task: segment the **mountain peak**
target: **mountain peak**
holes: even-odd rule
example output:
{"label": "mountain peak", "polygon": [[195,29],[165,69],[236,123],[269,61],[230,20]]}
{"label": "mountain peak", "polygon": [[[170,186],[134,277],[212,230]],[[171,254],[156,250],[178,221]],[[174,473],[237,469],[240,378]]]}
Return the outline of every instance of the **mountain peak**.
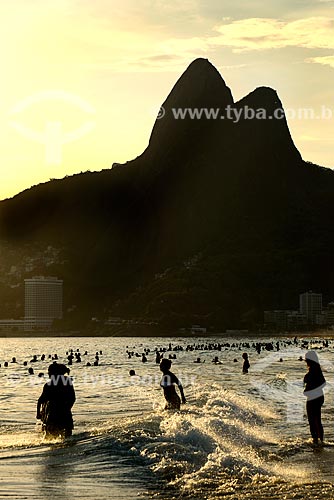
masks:
{"label": "mountain peak", "polygon": [[[238,124],[242,134],[251,143],[253,154],[257,149],[260,155],[266,155],[268,163],[271,165],[271,171],[276,164],[278,172],[282,172],[282,168],[286,168],[291,171],[291,162],[295,165],[301,165],[301,156],[295,145],[291,136],[285,115],[283,105],[276,91],[270,87],[262,86],[257,88],[235,104],[241,115],[241,119]],[[254,112],[253,118],[250,118],[249,109]],[[244,113],[240,112],[244,109]]]}
{"label": "mountain peak", "polygon": [[266,86],[262,86],[258,87],[241,100],[238,104],[244,102],[242,101],[247,100],[248,104],[252,103],[252,106],[256,106],[264,108],[268,107],[276,109],[278,108],[282,108],[282,104],[280,100],[276,90]]}
{"label": "mountain peak", "polygon": [[185,72],[194,71],[198,72],[199,71],[211,71],[219,75],[220,79],[222,77],[221,76],[218,71],[208,59],[202,58],[198,58],[194,60],[193,60],[188,67]]}
{"label": "mountain peak", "polygon": [[218,108],[223,109],[234,103],[231,91],[218,71],[207,59],[201,58],[196,58],[188,67],[178,80],[170,93],[161,108],[162,113],[155,122],[150,139],[149,148],[152,153],[157,148],[165,147],[169,148],[168,144],[176,145],[184,134],[186,122],[189,138],[192,133],[202,127],[202,120],[193,120],[188,116],[181,120],[175,120],[175,110],[186,110]]}
{"label": "mountain peak", "polygon": [[187,93],[191,99],[188,101],[195,99],[197,104],[198,99],[212,100],[220,105],[224,104],[225,105],[233,103],[233,98],[230,90],[219,72],[208,59],[200,58],[193,60],[176,83],[164,104],[165,105],[169,99],[173,97],[176,99],[182,94]]}

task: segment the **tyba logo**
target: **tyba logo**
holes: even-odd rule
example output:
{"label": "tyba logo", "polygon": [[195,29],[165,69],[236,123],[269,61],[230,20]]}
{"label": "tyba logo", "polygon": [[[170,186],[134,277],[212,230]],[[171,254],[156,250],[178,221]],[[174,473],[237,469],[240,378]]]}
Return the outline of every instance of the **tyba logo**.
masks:
{"label": "tyba logo", "polygon": [[[281,409],[286,411],[286,418],[287,422],[303,422],[304,416],[306,397],[303,396],[303,378],[306,371],[306,364],[302,361],[297,360],[301,355],[304,360],[305,351],[280,351],[282,352],[271,353],[259,360],[251,366],[252,377],[251,382],[257,393],[265,398],[279,404]],[[319,359],[327,382],[325,389],[326,393],[331,392],[333,385],[330,376],[333,372],[334,364],[329,361]],[[283,358],[283,363],[279,363],[280,358]],[[286,370],[284,368],[289,362],[289,366]],[[315,395],[315,398],[319,396]]]}
{"label": "tyba logo", "polygon": [[[66,144],[79,139],[91,132],[95,127],[95,121],[88,119],[77,128],[69,131],[64,131],[64,119],[51,119],[46,112],[46,115],[42,130],[33,130],[24,124],[19,122],[14,119],[10,121],[10,125],[19,133],[28,139],[44,145],[45,149],[45,157],[46,165],[51,166],[57,166],[61,164],[62,160],[62,147]],[[17,103],[9,114],[14,117],[31,107],[44,102],[54,102],[59,110],[59,117],[61,117],[61,108],[58,104],[62,102],[77,108],[86,114],[92,116],[95,112],[95,108],[78,96],[59,90],[47,90],[30,96]]]}

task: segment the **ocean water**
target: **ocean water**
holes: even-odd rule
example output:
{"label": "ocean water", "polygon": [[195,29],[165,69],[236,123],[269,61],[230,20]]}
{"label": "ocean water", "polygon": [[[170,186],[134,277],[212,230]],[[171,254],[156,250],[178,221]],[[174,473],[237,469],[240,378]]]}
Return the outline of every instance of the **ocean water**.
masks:
{"label": "ocean water", "polygon": [[[322,348],[322,338],[308,338],[309,346],[317,349],[327,383],[322,414],[325,433],[325,447],[312,447],[310,440],[302,382],[306,366],[299,358],[304,356],[306,350],[301,338],[295,346],[290,339],[280,339],[280,350],[255,352],[253,342],[268,342],[275,339],[228,339],[216,338],[175,338],[169,346],[169,338],[37,338],[0,340],[0,498],[46,500],[55,498],[70,499],[224,499],[334,499],[334,399],[333,395],[334,341],[330,339],[328,347]],[[47,368],[56,352],[60,362],[65,362],[68,349],[80,350],[83,362],[71,365],[77,400],[73,408],[75,427],[72,438],[47,441],[42,434],[40,425],[36,419],[36,402],[47,379]],[[183,382],[187,403],[177,412],[165,411],[162,391],[159,385],[161,374],[154,355],[155,348],[166,349],[165,356],[174,355],[172,370]],[[251,366],[248,374],[242,375],[242,352],[248,352]],[[91,364],[100,350],[99,366],[86,366],[88,360]],[[148,363],[141,363],[141,353],[148,348]],[[129,369],[135,369],[137,376],[129,377]],[[217,350],[218,344],[234,344]],[[211,363],[216,355],[222,364]],[[34,370],[34,375],[27,375],[30,365]],[[38,356],[38,362],[30,362],[34,354]],[[42,353],[46,355],[46,361],[39,360]],[[200,356],[202,363],[193,363]],[[10,363],[14,355],[18,362]],[[130,359],[127,351],[135,353]]]}

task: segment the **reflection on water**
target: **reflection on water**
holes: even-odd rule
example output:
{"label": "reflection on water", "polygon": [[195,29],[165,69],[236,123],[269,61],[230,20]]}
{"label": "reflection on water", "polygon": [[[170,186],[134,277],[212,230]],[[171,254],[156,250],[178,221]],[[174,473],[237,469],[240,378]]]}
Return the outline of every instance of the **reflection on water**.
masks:
{"label": "reflection on water", "polygon": [[35,481],[38,486],[39,494],[42,499],[49,500],[60,497],[65,500],[70,499],[72,494],[68,491],[68,486],[75,471],[75,466],[72,460],[71,453],[69,453],[70,447],[62,445],[55,445],[46,451],[40,458],[39,464],[35,473]]}

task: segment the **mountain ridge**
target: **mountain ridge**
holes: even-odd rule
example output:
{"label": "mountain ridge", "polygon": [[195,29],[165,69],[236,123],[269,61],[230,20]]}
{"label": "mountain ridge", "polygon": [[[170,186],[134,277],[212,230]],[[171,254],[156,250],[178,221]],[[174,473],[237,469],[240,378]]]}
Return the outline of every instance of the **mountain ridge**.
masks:
{"label": "mountain ridge", "polygon": [[[208,60],[199,59],[194,61],[176,83],[163,105],[165,115],[155,121],[148,146],[139,157],[113,169],[95,173],[87,173],[43,184],[0,203],[0,239],[15,243],[19,247],[35,241],[65,248],[65,264],[54,269],[67,283],[65,303],[85,307],[91,316],[111,314],[129,316],[138,315],[179,326],[192,321],[210,323],[218,327],[233,327],[248,321],[250,326],[260,321],[261,308],[280,306],[305,288],[321,288],[328,297],[334,296],[333,261],[334,240],[328,229],[331,223],[330,208],[334,200],[334,172],[305,163],[295,146],[284,115],[278,119],[248,119],[241,115],[238,121],[227,119],[175,119],[171,112],[173,107],[224,108],[240,111],[247,106],[252,110],[264,109],[270,114],[283,108],[276,91],[268,87],[259,87],[236,103],[223,79]],[[150,289],[161,286],[163,298],[153,297]],[[187,268],[186,263],[199,255],[196,266]],[[278,289],[286,282],[285,298]]]}

